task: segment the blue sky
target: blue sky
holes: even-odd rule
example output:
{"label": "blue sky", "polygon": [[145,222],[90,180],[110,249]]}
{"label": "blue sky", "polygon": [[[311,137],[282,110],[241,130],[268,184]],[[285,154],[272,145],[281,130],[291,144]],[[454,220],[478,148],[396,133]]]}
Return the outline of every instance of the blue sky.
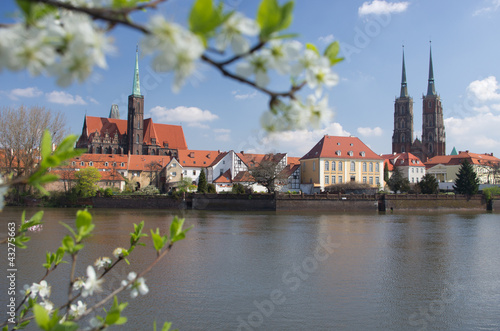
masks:
{"label": "blue sky", "polygon": [[[155,74],[150,68],[150,57],[140,58],[141,91],[145,97],[145,117],[152,117],[156,123],[182,124],[189,149],[228,150],[255,152],[286,152],[291,156],[303,156],[324,134],[357,136],[379,154],[391,152],[391,140],[393,129],[393,103],[400,90],[402,45],[404,44],[408,87],[409,93],[414,99],[414,129],[417,136],[421,134],[422,95],[427,89],[429,45],[431,39],[436,90],[442,99],[447,137],[447,154],[454,148],[479,153],[492,153],[500,157],[500,47],[498,31],[500,31],[500,0],[452,1],[410,0],[406,1],[384,1],[296,0],[294,21],[288,31],[299,33],[298,41],[315,43],[322,50],[331,40],[338,40],[346,60],[334,67],[340,78],[339,84],[327,90],[330,105],[336,115],[327,127],[313,131],[289,132],[268,136],[260,128],[259,118],[266,109],[268,98],[248,87],[224,78],[215,70],[203,64],[199,65],[196,73],[177,94],[172,92],[172,74]],[[0,89],[0,104],[4,106],[37,105],[65,112],[71,133],[81,134],[84,115],[107,117],[112,103],[118,103],[122,119],[126,118],[127,96],[131,94],[136,45],[141,38],[140,34],[126,28],[117,28],[112,34],[117,51],[108,58],[108,70],[96,69],[88,81],[65,88],[58,87],[52,77],[32,77],[26,72],[1,72]],[[192,1],[170,0],[158,9],[161,14],[181,24],[185,24]],[[225,0],[226,5],[254,18],[258,1],[240,0]],[[15,9],[14,0],[2,5],[0,22],[13,22],[7,16]],[[284,91],[288,84],[278,81],[272,86]],[[146,21],[148,13],[135,16],[138,21]]]}

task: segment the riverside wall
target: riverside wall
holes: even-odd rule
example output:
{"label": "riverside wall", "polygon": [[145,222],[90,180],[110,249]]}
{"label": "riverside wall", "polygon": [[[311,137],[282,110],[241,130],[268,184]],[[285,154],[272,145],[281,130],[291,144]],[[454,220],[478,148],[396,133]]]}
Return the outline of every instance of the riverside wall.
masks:
{"label": "riverside wall", "polygon": [[334,212],[404,210],[481,210],[485,211],[489,208],[495,211],[500,211],[500,200],[493,200],[489,205],[481,194],[470,197],[458,195],[436,195],[410,194],[388,195],[373,194],[369,195],[361,194],[314,194],[310,195],[276,194],[189,194],[176,198],[169,196],[126,196],[98,197],[92,198],[91,205],[95,208],[150,209],[170,209],[174,210],[185,209],[221,211],[328,211]]}

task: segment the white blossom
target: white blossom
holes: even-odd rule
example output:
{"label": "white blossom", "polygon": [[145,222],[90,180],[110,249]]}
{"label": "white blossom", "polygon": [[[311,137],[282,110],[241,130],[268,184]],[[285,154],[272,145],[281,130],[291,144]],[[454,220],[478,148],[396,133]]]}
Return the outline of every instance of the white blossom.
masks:
{"label": "white blossom", "polygon": [[309,117],[309,122],[313,128],[318,128],[322,125],[327,123],[333,116],[333,111],[329,108],[328,103],[328,99],[326,96],[322,99],[318,101],[314,95],[309,95],[306,100],[306,102],[304,105],[304,110]]}
{"label": "white blossom", "polygon": [[80,278],[78,278],[74,281],[73,286],[73,290],[77,291],[81,289],[84,285],[85,283],[84,279]]}
{"label": "white blossom", "polygon": [[115,249],[112,254],[113,254],[114,257],[117,258],[121,257],[123,253],[126,250],[123,248],[119,247]]}
{"label": "white blossom", "polygon": [[177,24],[168,22],[161,16],[154,16],[148,25],[151,33],[143,39],[141,43],[143,54],[149,54],[154,53],[155,55],[152,62],[154,71],[163,72],[174,71],[174,82],[173,89],[176,93],[183,84],[186,78],[194,72],[195,68],[195,61],[199,59],[204,51],[204,45],[200,38]]}
{"label": "white blossom", "polygon": [[216,37],[216,48],[221,51],[224,51],[229,43],[231,44],[231,48],[234,54],[239,55],[243,54],[249,51],[250,47],[250,42],[242,35],[251,36],[255,36],[259,34],[260,28],[257,22],[244,16],[240,13],[236,12],[229,17],[223,24],[221,30]]}
{"label": "white blossom", "polygon": [[45,280],[42,280],[39,284],[35,283],[34,282],[30,288],[30,294],[31,298],[36,298],[37,294],[42,298],[47,298],[49,297],[51,292],[51,288]]}
{"label": "white blossom", "polygon": [[337,84],[339,80],[338,75],[331,70],[330,64],[329,60],[325,57],[321,57],[318,61],[317,65],[312,67],[306,71],[306,79],[308,86],[312,89],[316,89],[315,93],[316,97],[321,97],[323,85],[329,87],[333,86]]}
{"label": "white blossom", "polygon": [[94,266],[96,266],[98,270],[102,268],[106,268],[105,269],[110,266],[112,262],[110,258],[108,257],[100,257],[95,261]]}
{"label": "white blossom", "polygon": [[251,55],[245,57],[246,61],[239,63],[236,68],[236,73],[243,77],[249,77],[255,74],[255,84],[260,87],[266,87],[269,83],[268,71],[270,64],[270,54],[269,50],[265,49],[262,51],[250,54]]}
{"label": "white blossom", "polygon": [[291,69],[291,63],[298,59],[302,46],[300,42],[296,41],[283,42],[278,40],[273,40],[269,42],[270,58],[270,67],[274,69],[281,74],[289,74]]}
{"label": "white blossom", "polygon": [[292,74],[296,76],[300,75],[302,73],[311,69],[316,66],[317,66],[320,56],[314,51],[310,49],[305,49],[304,53],[299,58],[297,62],[292,68]]}
{"label": "white blossom", "polygon": [[47,300],[42,300],[44,301],[40,302],[40,305],[46,309],[49,314],[54,308],[54,304],[51,302]]}
{"label": "white blossom", "polygon": [[82,295],[83,297],[87,297],[89,295],[93,295],[94,291],[98,292],[102,291],[101,284],[102,284],[104,280],[102,279],[98,279],[95,271],[93,267],[88,265],[87,270],[87,279],[84,285],[83,286]]}
{"label": "white blossom", "polygon": [[75,316],[73,317],[78,317],[84,314],[87,309],[87,305],[80,300],[79,300],[75,306],[75,304],[71,304],[70,307],[70,312],[69,310],[70,315]]}
{"label": "white blossom", "polygon": [[126,280],[122,280],[122,286],[126,286],[130,281],[134,281],[133,283],[127,286],[127,289],[131,289],[131,297],[134,298],[140,293],[142,295],[148,294],[149,290],[147,286],[143,277],[136,279],[137,275],[135,272],[130,272],[127,277],[128,281]]}

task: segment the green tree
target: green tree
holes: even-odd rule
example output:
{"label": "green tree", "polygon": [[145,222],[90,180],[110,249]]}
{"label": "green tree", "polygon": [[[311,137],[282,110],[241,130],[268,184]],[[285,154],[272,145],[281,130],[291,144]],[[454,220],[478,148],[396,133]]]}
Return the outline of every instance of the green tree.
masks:
{"label": "green tree", "polygon": [[439,189],[439,185],[436,178],[432,175],[430,174],[426,174],[417,185],[418,185],[421,191],[421,193],[426,194],[433,194],[437,193]]}
{"label": "green tree", "polygon": [[388,165],[387,163],[384,163],[384,180],[387,184],[388,183],[390,178],[389,174],[389,170]]}
{"label": "green tree", "polygon": [[408,192],[410,189],[410,183],[408,179],[403,176],[400,170],[396,167],[395,167],[392,175],[387,183],[391,191],[395,193],[402,192]]}
{"label": "green tree", "polygon": [[209,183],[208,185],[207,183],[207,193],[217,193],[216,190],[216,188],[214,184],[213,183]]}
{"label": "green tree", "polygon": [[237,183],[233,185],[232,189],[232,193],[235,194],[245,194],[245,188],[242,184],[238,183]]}
{"label": "green tree", "polygon": [[460,194],[469,195],[473,195],[477,193],[479,188],[479,180],[474,170],[472,165],[465,159],[464,159],[461,164],[457,177],[455,181],[455,185],[453,187],[456,192]]}
{"label": "green tree", "polygon": [[76,184],[75,189],[79,192],[80,196],[85,197],[91,197],[95,196],[98,188],[97,184],[101,178],[101,175],[97,168],[92,167],[88,167],[80,170],[80,171],[75,172]]}
{"label": "green tree", "polygon": [[208,188],[207,185],[207,181],[205,171],[202,169],[200,173],[198,181],[198,185],[197,192],[200,193],[207,193]]}

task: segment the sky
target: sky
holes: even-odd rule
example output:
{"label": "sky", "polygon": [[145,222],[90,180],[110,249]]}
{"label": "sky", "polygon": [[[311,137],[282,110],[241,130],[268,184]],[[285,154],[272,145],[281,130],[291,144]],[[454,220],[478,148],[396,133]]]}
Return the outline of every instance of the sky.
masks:
{"label": "sky", "polygon": [[[261,130],[260,119],[268,104],[268,97],[249,87],[223,77],[214,69],[200,62],[195,73],[177,94],[172,91],[172,74],[158,74],[151,69],[149,57],[139,57],[141,91],[145,98],[145,119],[150,117],[157,123],[182,125],[189,150],[245,151],[251,153],[286,152],[290,156],[303,156],[326,134],[358,137],[377,154],[392,153],[394,100],[400,93],[402,52],[404,46],[408,91],[414,102],[414,133],[420,138],[422,127],[422,96],[427,90],[430,40],[432,44],[433,65],[436,90],[442,99],[446,133],[446,151],[449,155],[452,149],[477,153],[492,153],[500,157],[500,19],[500,0],[454,1],[419,0],[397,1],[295,0],[294,21],[287,31],[300,34],[296,39],[303,43],[314,43],[321,50],[334,40],[338,40],[345,60],[333,68],[340,78],[339,84],[326,90],[330,106],[335,114],[331,122],[319,129],[284,132],[270,135]],[[65,113],[70,133],[81,134],[84,115],[107,117],[112,104],[118,104],[122,120],[127,117],[127,98],[132,92],[136,46],[143,36],[128,28],[120,27],[111,32],[116,50],[107,58],[108,69],[96,69],[86,82],[65,88],[58,86],[54,77],[33,77],[27,72],[0,72],[0,106],[12,107],[37,105]],[[192,0],[169,0],[155,11],[185,26]],[[226,8],[242,12],[254,19],[259,1],[239,0],[223,0]],[[7,0],[0,10],[0,23],[11,23],[14,1]],[[287,82],[279,79],[270,85],[280,91],[289,87]],[[134,16],[139,22],[145,22],[152,11]]]}

